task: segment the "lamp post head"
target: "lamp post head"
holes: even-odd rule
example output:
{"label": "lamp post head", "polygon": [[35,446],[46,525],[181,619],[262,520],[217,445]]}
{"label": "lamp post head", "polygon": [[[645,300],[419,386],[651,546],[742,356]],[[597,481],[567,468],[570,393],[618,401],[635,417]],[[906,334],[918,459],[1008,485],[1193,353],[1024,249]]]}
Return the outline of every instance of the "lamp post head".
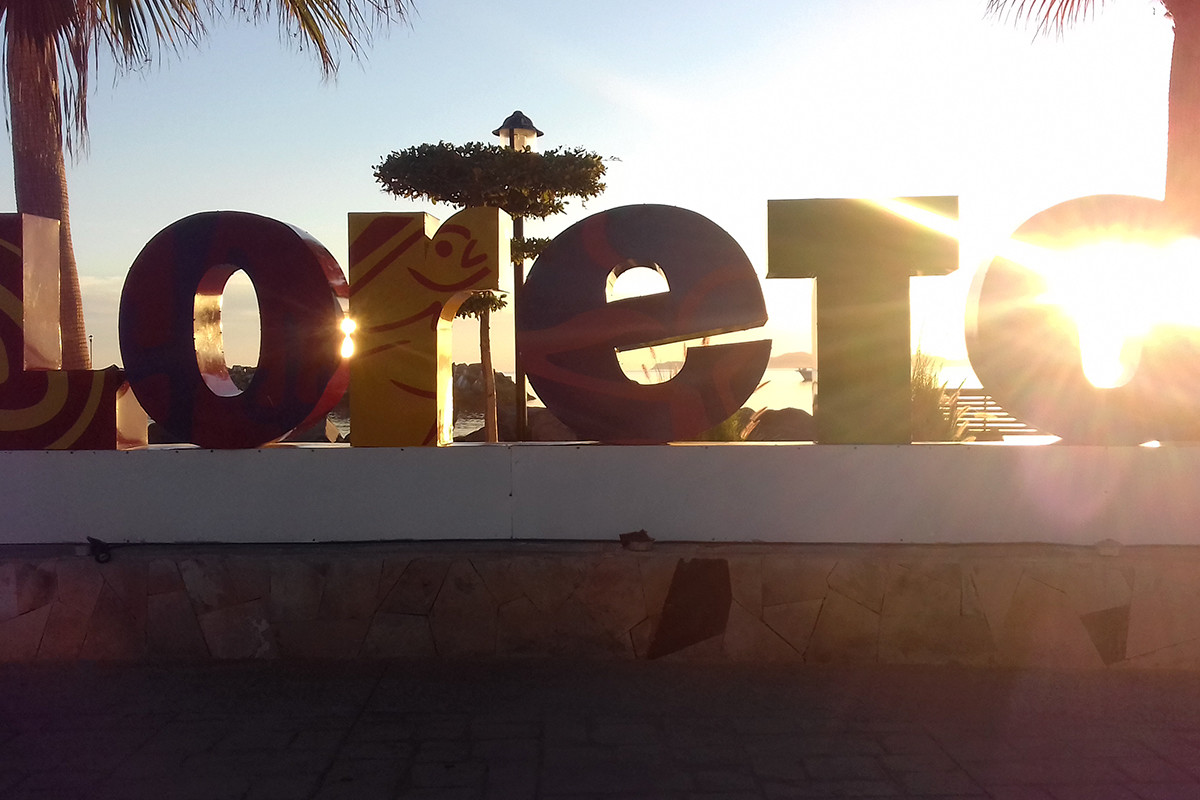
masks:
{"label": "lamp post head", "polygon": [[529,117],[517,110],[507,117],[499,128],[493,131],[493,135],[499,136],[504,140],[514,149],[523,150],[532,145],[533,140],[544,133],[535,127]]}

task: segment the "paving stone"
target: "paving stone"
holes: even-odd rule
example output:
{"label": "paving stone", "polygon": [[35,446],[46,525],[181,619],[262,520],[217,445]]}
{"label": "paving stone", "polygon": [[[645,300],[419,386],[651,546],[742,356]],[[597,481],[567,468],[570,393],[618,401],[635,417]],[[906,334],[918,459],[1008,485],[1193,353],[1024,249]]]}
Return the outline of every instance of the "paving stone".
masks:
{"label": "paving stone", "polygon": [[824,601],[820,599],[765,606],[762,611],[762,620],[798,653],[804,653],[808,646]]}
{"label": "paving stone", "polygon": [[415,659],[428,658],[435,654],[434,642],[427,617],[418,615],[385,613],[381,612],[374,614],[362,646],[362,656],[370,658],[394,658]]}
{"label": "paving stone", "polygon": [[926,771],[904,772],[896,777],[904,792],[919,796],[964,796],[984,794],[983,789],[965,773],[959,770],[941,771]]}
{"label": "paving stone", "polygon": [[649,796],[664,792],[689,790],[691,782],[690,776],[684,771],[672,765],[655,762],[651,759],[620,759],[587,750],[554,747],[547,750],[541,771],[539,785],[546,794],[592,792],[600,795],[615,794],[622,796],[643,794]]}
{"label": "paving stone", "polygon": [[414,745],[404,742],[365,741],[344,743],[336,751],[336,758],[347,760],[380,760],[411,759],[415,751]]}
{"label": "paving stone", "polygon": [[278,621],[312,620],[317,618],[325,585],[325,578],[321,570],[309,562],[295,559],[279,559],[271,563],[268,607],[271,618]]}
{"label": "paving stone", "polygon": [[148,563],[139,559],[134,560],[118,559],[103,565],[101,575],[106,585],[111,587],[128,613],[134,620],[137,627],[144,627],[146,614],[148,590]]}
{"label": "paving stone", "polygon": [[694,777],[696,791],[697,795],[702,796],[706,793],[725,792],[752,792],[757,796],[758,781],[749,771],[726,769],[705,768],[696,770]]}
{"label": "paving stone", "polygon": [[1200,639],[1200,619],[1192,612],[1198,599],[1195,587],[1200,585],[1200,565],[1184,561],[1176,564],[1138,564],[1136,568],[1131,603],[1127,649],[1127,656],[1132,657],[1147,654]]}
{"label": "paving stone", "polygon": [[385,600],[412,560],[406,556],[400,555],[385,555],[382,561],[378,589],[377,601],[381,603]]}
{"label": "paving stone", "polygon": [[180,573],[190,597],[201,613],[213,611],[267,598],[270,591],[270,570],[265,562],[247,557],[197,557],[179,561]]}
{"label": "paving stone", "polygon": [[552,635],[553,624],[551,615],[535,606],[529,598],[523,596],[500,605],[497,612],[496,653],[504,655],[535,653],[545,649]]}
{"label": "paving stone", "polygon": [[953,771],[958,769],[957,763],[943,752],[891,754],[880,757],[880,762],[890,773],[924,773]]}
{"label": "paving stone", "polygon": [[487,765],[481,761],[465,760],[451,760],[447,761],[418,762],[414,764],[409,775],[409,785],[414,788],[471,787],[482,787],[487,773]]}
{"label": "paving stone", "polygon": [[822,600],[828,592],[829,577],[837,564],[836,560],[781,555],[762,559],[762,603],[764,607],[805,601]]}
{"label": "paving stone", "polygon": [[394,719],[382,720],[366,717],[356,722],[349,734],[348,742],[395,742],[408,740],[413,737],[416,727],[413,721],[405,719]]}
{"label": "paving stone", "polygon": [[459,714],[441,714],[428,716],[417,720],[414,737],[423,740],[437,740],[466,739],[469,735],[471,719],[467,713]]}
{"label": "paving stone", "polygon": [[46,605],[0,622],[0,662],[28,662],[35,658],[51,609],[51,605]]}
{"label": "paving stone", "polygon": [[1130,784],[1129,788],[1139,800],[1178,800],[1196,795],[1197,790],[1195,783],[1176,783]]}
{"label": "paving stone", "polygon": [[997,656],[999,663],[1010,666],[1053,668],[1074,668],[1101,667],[1103,663],[1095,645],[1077,614],[1063,593],[1024,575],[1018,585],[1010,609],[996,639]]}
{"label": "paving stone", "polygon": [[17,563],[14,574],[15,584],[15,615],[20,615],[43,607],[55,599],[57,588],[57,576],[54,563],[43,564]]}
{"label": "paving stone", "polygon": [[272,776],[266,778],[253,780],[244,800],[293,800],[310,797],[320,784],[320,776]]}
{"label": "paving stone", "polygon": [[927,733],[920,731],[908,731],[901,733],[890,733],[879,737],[879,741],[884,750],[890,754],[939,755],[944,755],[944,751],[940,744]]}
{"label": "paving stone", "polygon": [[907,663],[930,664],[948,663],[986,665],[994,659],[992,636],[983,617],[962,615],[961,588],[958,571],[954,573],[955,581],[953,585],[926,577],[901,567],[894,570],[883,604],[879,633],[879,658],[887,663]]}
{"label": "paving stone", "polygon": [[172,559],[159,558],[149,560],[146,567],[146,592],[148,596],[167,592],[182,591],[186,589],[176,563]]}
{"label": "paving stone", "polygon": [[383,798],[390,800],[396,796],[397,789],[408,765],[403,762],[388,759],[382,760],[335,761],[322,777],[319,791],[312,797],[343,800]]}
{"label": "paving stone", "polygon": [[588,725],[586,720],[575,717],[550,717],[543,722],[544,738],[547,742],[556,742],[562,744],[585,744],[589,739]]}
{"label": "paving stone", "polygon": [[1130,789],[1122,786],[1093,786],[1089,787],[1069,786],[1058,786],[1050,789],[1050,794],[1056,800],[1140,800],[1137,794]]}
{"label": "paving stone", "polygon": [[471,742],[464,740],[438,740],[422,742],[418,747],[414,757],[415,762],[448,762],[468,759],[472,751]]}
{"label": "paving stone", "polygon": [[415,614],[424,615],[429,613],[441,587],[451,563],[449,559],[439,558],[419,558],[409,562],[380,607],[381,611],[398,614]]}
{"label": "paving stone", "polygon": [[571,597],[587,576],[593,559],[581,557],[566,557],[556,558],[536,556],[521,556],[512,559],[511,570],[519,581],[524,594],[541,611],[554,613]]}
{"label": "paving stone", "polygon": [[734,556],[727,559],[729,567],[733,599],[749,612],[752,616],[762,617],[764,605],[763,572],[763,557]]}
{"label": "paving stone", "polygon": [[676,762],[682,764],[690,766],[732,766],[741,767],[750,763],[750,756],[739,746],[717,745],[694,745],[683,747],[673,743],[669,747],[669,751]]}
{"label": "paving stone", "polygon": [[62,661],[77,659],[87,632],[87,627],[91,617],[91,609],[84,610],[55,600],[49,607],[48,617],[38,647],[36,656],[39,660]]}
{"label": "paving stone", "polygon": [[323,753],[337,751],[346,739],[348,732],[344,729],[335,728],[322,730],[305,728],[298,731],[289,746],[294,750],[310,750]]}
{"label": "paving stone", "polygon": [[105,581],[89,621],[88,629],[80,649],[80,657],[87,660],[138,660],[144,657],[148,651],[144,615],[140,621],[130,612],[114,589]]}
{"label": "paving stone", "polygon": [[539,721],[515,719],[515,713],[512,718],[501,717],[497,718],[477,718],[472,720],[470,724],[470,735],[473,740],[480,741],[497,739],[507,741],[516,741],[532,739],[536,739],[540,732],[540,725]]}
{"label": "paving stone", "polygon": [[215,659],[250,659],[273,658],[279,654],[274,630],[269,625],[265,601],[257,599],[243,604],[220,608],[200,615],[199,622],[209,650]]}
{"label": "paving stone", "polygon": [[806,663],[875,663],[878,651],[879,615],[875,612],[836,591],[830,591],[826,597],[805,654]]}
{"label": "paving stone", "polygon": [[147,650],[153,656],[174,659],[208,659],[210,655],[190,600],[183,590],[172,590],[150,595],[147,599]]}
{"label": "paving stone", "polygon": [[307,620],[274,623],[273,626],[281,657],[307,659],[333,659],[344,660],[353,658],[363,650],[370,623],[368,619],[341,618],[337,619]]}
{"label": "paving stone", "polygon": [[1065,784],[1094,785],[1109,785],[1121,783],[1123,775],[1104,759],[1071,759],[1067,758],[1027,759],[1015,758],[1010,760],[987,762],[965,762],[961,765],[971,777],[983,785],[1019,784],[1024,785],[1060,785]]}
{"label": "paving stone", "polygon": [[844,559],[838,561],[828,578],[829,587],[850,599],[877,613],[881,611],[889,580],[889,569],[886,562],[870,560]]}
{"label": "paving stone", "polygon": [[1019,584],[1025,571],[1024,565],[1009,559],[989,561],[975,566],[969,570],[978,600],[990,629],[994,633],[1001,631],[1005,623]]}
{"label": "paving stone", "polygon": [[728,621],[722,641],[723,651],[729,659],[741,662],[764,663],[800,663],[803,659],[801,653],[797,651],[773,629],[758,618],[751,614],[735,601],[730,607]]}
{"label": "paving stone", "polygon": [[600,558],[595,561],[584,579],[575,590],[574,597],[580,601],[591,616],[610,634],[617,637],[624,636],[648,615],[647,606],[642,588],[642,576],[637,562],[623,558]]}
{"label": "paving stone", "polygon": [[671,556],[650,553],[646,558],[639,559],[638,564],[642,582],[642,588],[646,611],[650,615],[660,615],[665,604],[679,559]]}
{"label": "paving stone", "polygon": [[793,753],[776,751],[750,751],[750,761],[754,774],[760,778],[770,780],[808,781],[809,777],[800,757]]}
{"label": "paving stone", "polygon": [[[916,668],[778,666],[489,660],[484,662],[294,664],[249,662],[151,667],[122,664],[35,664],[0,666],[0,797],[166,798],[345,797],[631,798],[760,797],[869,797],[1016,800],[1155,800],[1200,797],[1200,715],[1191,713],[1193,682],[1190,675]],[[85,795],[70,784],[89,780]]]}
{"label": "paving stone", "polygon": [[892,783],[885,781],[814,781],[803,783],[766,783],[766,797],[770,800],[791,800],[795,798],[893,797],[899,796],[899,791]]}
{"label": "paving stone", "polygon": [[444,657],[456,657],[470,655],[493,655],[496,649],[497,606],[482,580],[469,561],[461,560],[453,563],[448,569],[444,583],[430,612],[429,621],[437,653]]}
{"label": "paving stone", "polygon": [[64,558],[56,562],[57,585],[55,598],[58,602],[76,609],[89,615],[98,597],[103,581],[99,570],[100,566],[90,558]]}
{"label": "paving stone", "polygon": [[470,747],[470,755],[476,759],[485,761],[491,766],[498,762],[511,763],[527,763],[536,764],[540,757],[541,741],[537,738],[520,739],[515,737],[510,739],[489,739],[473,741]]}
{"label": "paving stone", "polygon": [[484,797],[490,800],[509,800],[513,798],[531,798],[536,796],[538,784],[538,767],[536,762],[490,762],[487,769]]}
{"label": "paving stone", "polygon": [[1047,790],[1035,787],[1015,786],[988,786],[984,789],[992,800],[1055,800]]}
{"label": "paving stone", "polygon": [[471,560],[472,565],[483,580],[491,596],[501,605],[525,597],[520,575],[511,558],[504,556],[475,558]]}
{"label": "paving stone", "polygon": [[382,567],[382,558],[347,558],[334,560],[327,568],[319,615],[325,620],[369,620],[379,605],[377,597]]}
{"label": "paving stone", "polygon": [[877,759],[866,756],[826,756],[822,757],[805,757],[802,761],[806,774],[818,781],[880,781],[886,778],[885,772]]}

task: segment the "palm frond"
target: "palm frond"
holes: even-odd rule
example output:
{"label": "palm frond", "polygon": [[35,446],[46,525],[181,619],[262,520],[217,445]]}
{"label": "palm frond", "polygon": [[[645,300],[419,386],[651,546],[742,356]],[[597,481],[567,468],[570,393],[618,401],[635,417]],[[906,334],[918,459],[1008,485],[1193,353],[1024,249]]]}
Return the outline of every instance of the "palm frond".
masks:
{"label": "palm frond", "polygon": [[1036,35],[1041,36],[1053,34],[1061,36],[1064,31],[1086,17],[1093,15],[1097,7],[1102,7],[1106,0],[988,0],[986,13],[1008,21],[1034,23]]}
{"label": "palm frond", "polygon": [[240,16],[255,22],[274,16],[285,36],[298,38],[302,47],[311,46],[316,52],[323,71],[327,76],[335,74],[338,68],[337,47],[343,44],[354,58],[359,58],[369,41],[374,28],[393,20],[406,21],[412,10],[410,0],[228,0],[224,3],[214,0],[203,0],[217,11],[217,6],[226,6],[232,16]]}

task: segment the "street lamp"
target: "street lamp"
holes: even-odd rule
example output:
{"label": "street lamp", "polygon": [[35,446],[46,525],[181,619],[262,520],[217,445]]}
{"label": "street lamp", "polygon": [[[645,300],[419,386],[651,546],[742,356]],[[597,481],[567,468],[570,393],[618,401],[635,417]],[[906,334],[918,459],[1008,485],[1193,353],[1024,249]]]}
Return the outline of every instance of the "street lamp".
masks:
{"label": "street lamp", "polygon": [[[493,131],[493,135],[498,136],[514,150],[523,150],[530,149],[534,140],[544,133],[535,127],[529,117],[517,110],[507,117],[499,128]],[[528,419],[526,395],[526,380],[519,348],[515,348],[514,363],[516,394],[516,439],[523,442],[527,437]],[[514,309],[519,306],[520,293],[524,278],[524,258],[513,261],[513,301]],[[523,218],[518,216],[513,218],[513,235],[516,240],[523,241]]]}
{"label": "street lamp", "polygon": [[531,147],[534,139],[544,134],[534,126],[528,116],[517,110],[504,120],[500,128],[494,130],[493,134],[506,141],[511,148],[521,150]]}

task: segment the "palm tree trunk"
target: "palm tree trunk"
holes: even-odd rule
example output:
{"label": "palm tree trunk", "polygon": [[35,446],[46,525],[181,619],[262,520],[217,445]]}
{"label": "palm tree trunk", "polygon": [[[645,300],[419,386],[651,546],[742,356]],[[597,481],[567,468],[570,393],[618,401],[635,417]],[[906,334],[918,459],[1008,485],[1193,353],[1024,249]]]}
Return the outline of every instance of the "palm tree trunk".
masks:
{"label": "palm tree trunk", "polygon": [[479,327],[481,370],[483,374],[485,396],[484,400],[485,438],[487,442],[494,443],[499,441],[498,434],[497,404],[495,374],[493,370],[490,342],[490,309],[484,307],[479,316]]}
{"label": "palm tree trunk", "polygon": [[1200,219],[1200,8],[1191,0],[1172,0],[1166,4],[1174,20],[1175,35],[1172,56],[1169,93],[1167,167],[1165,197],[1167,202],[1193,218]]}
{"label": "palm tree trunk", "polygon": [[16,203],[18,212],[60,220],[60,317],[64,369],[90,369],[90,361],[85,332],[79,283],[70,232],[61,114],[58,102],[59,96],[57,50],[53,38],[25,36],[10,28],[8,37],[7,68]]}

